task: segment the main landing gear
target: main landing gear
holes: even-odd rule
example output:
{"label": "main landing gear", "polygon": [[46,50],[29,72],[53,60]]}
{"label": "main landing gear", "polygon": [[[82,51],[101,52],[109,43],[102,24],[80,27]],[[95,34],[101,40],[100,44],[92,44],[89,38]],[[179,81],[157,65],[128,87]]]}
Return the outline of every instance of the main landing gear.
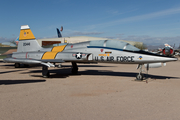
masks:
{"label": "main landing gear", "polygon": [[136,78],[137,80],[141,80],[142,82],[142,80],[146,79],[146,82],[147,82],[148,75],[149,65],[148,63],[147,66],[147,74],[146,78],[145,77],[143,73],[143,72],[142,68],[143,64],[139,64],[137,68],[137,69],[141,69],[140,70],[138,74],[136,74]]}
{"label": "main landing gear", "polygon": [[30,67],[28,66],[30,65],[26,64],[15,63],[14,66],[16,68],[20,68],[21,66],[21,65],[25,67],[26,68]]}
{"label": "main landing gear", "polygon": [[[42,75],[44,78],[48,78],[50,75],[49,70],[48,72],[48,67],[44,65],[42,67]],[[74,73],[74,75],[78,73],[78,67],[76,62],[72,62],[72,70],[71,71],[73,75]]]}
{"label": "main landing gear", "polygon": [[20,63],[16,63],[14,64],[15,68],[20,68]]}
{"label": "main landing gear", "polygon": [[49,77],[49,73],[48,68],[47,66],[42,66],[42,75],[44,78],[48,78]]}
{"label": "main landing gear", "polygon": [[78,67],[76,62],[72,62],[72,71],[71,69],[72,74],[77,74],[78,72]]}

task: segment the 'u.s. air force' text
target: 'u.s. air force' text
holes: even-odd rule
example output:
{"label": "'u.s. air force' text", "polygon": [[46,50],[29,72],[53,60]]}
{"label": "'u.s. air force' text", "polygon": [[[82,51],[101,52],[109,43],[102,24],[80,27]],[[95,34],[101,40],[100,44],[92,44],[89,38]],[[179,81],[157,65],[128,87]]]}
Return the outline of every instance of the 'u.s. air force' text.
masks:
{"label": "'u.s. air force' text", "polygon": [[119,56],[113,57],[115,56],[108,56],[110,57],[106,56],[108,57],[104,56],[95,56],[95,60],[98,61],[111,61],[124,62],[134,62],[133,58],[134,60],[134,56]]}

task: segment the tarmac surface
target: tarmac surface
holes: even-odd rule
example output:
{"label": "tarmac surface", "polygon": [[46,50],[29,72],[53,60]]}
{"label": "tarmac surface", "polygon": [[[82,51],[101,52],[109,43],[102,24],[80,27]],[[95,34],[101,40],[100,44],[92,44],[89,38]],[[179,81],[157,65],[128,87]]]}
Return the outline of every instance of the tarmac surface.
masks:
{"label": "tarmac surface", "polygon": [[22,66],[21,68],[14,68],[13,64],[0,62],[0,120],[179,120],[180,118],[180,61],[167,63],[167,66],[159,68],[153,68],[149,69],[148,82],[144,81],[135,81],[135,77],[138,72],[137,65],[119,64],[78,64],[79,67],[79,71],[78,75],[71,75],[71,64],[69,63],[62,64],[62,68],[50,68],[50,78],[42,78],[41,66],[32,67],[26,68]]}

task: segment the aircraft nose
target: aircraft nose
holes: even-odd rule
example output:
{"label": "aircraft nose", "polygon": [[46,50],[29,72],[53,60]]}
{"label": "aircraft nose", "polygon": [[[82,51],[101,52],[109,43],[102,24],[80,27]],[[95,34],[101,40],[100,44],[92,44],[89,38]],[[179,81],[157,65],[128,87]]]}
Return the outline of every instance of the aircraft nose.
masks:
{"label": "aircraft nose", "polygon": [[[175,57],[161,57],[159,60],[163,61],[161,62],[166,62],[177,61],[179,59]],[[157,58],[154,59],[157,60],[159,58],[155,59]]]}
{"label": "aircraft nose", "polygon": [[177,58],[170,58],[170,61],[177,61],[179,59]]}

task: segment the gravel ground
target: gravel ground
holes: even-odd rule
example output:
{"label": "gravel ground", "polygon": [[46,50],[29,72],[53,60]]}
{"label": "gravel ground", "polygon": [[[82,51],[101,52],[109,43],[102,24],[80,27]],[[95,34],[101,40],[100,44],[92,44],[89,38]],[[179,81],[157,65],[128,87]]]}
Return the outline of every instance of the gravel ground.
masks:
{"label": "gravel ground", "polygon": [[148,82],[144,81],[135,81],[135,75],[139,72],[136,69],[137,65],[111,64],[78,64],[79,68],[79,72],[78,75],[71,75],[71,63],[64,63],[61,68],[50,68],[50,78],[42,78],[41,66],[32,66],[28,68],[23,67],[14,69],[13,64],[0,62],[0,120],[180,120],[180,76],[179,72],[180,70],[180,64],[179,61],[168,63],[166,67],[156,68],[149,69]]}

